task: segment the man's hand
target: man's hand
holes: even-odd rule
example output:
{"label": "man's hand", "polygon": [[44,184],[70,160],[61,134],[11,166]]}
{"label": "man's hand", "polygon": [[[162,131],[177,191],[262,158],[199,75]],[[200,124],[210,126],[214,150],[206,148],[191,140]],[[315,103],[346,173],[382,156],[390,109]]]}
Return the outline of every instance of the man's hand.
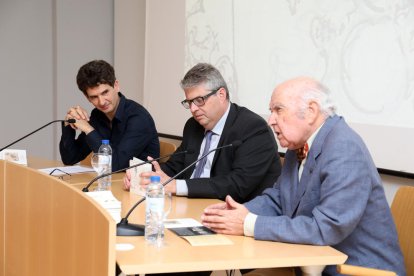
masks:
{"label": "man's hand", "polygon": [[244,221],[246,217],[249,212],[247,208],[243,205],[236,202],[228,195],[225,203],[221,203],[208,206],[204,211],[203,215],[201,216],[202,224],[207,227],[211,229],[217,233],[225,234],[238,235],[244,235]]}
{"label": "man's hand", "polygon": [[[155,169],[155,172],[144,172],[140,174],[140,184],[142,189],[146,190],[146,189],[150,182],[150,176],[154,176],[156,175],[160,176],[161,180],[160,179],[161,183],[162,183],[166,182],[170,177],[163,172],[160,167],[159,163],[157,161],[153,161],[151,162]],[[125,175],[123,179],[123,189],[129,191],[130,189],[131,174],[130,170],[127,170]],[[165,191],[169,193],[176,194],[176,184],[175,180],[173,180],[165,186]],[[148,156],[148,160],[153,160],[153,158]]]}
{"label": "man's hand", "polygon": [[[78,129],[86,133],[87,134],[95,129],[89,124],[89,115],[87,111],[81,107],[79,106],[75,106],[77,107],[71,107],[68,111],[65,120],[72,119],[76,119],[76,123],[69,124],[73,129]],[[65,126],[68,125],[68,123],[65,123]]]}
{"label": "man's hand", "polygon": [[131,172],[130,170],[132,169],[128,169],[126,172],[126,173],[123,179],[123,189],[127,191],[131,190],[130,189],[131,183],[130,184],[131,176]]}
{"label": "man's hand", "polygon": [[[152,165],[154,166],[155,172],[144,172],[140,174],[141,179],[140,184],[142,189],[146,189],[150,182],[150,176],[158,175],[161,179],[159,182],[164,183],[171,178],[170,177],[162,171],[158,162],[156,161],[151,161]],[[165,186],[165,192],[171,193],[172,194],[176,194],[176,182],[177,181],[173,180]],[[153,158],[148,156],[148,160],[153,160]]]}

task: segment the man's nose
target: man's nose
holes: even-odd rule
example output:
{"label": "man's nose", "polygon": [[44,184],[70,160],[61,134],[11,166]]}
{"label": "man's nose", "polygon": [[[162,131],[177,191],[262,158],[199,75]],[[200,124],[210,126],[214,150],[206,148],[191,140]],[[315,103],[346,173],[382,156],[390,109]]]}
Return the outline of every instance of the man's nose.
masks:
{"label": "man's nose", "polygon": [[105,98],[103,96],[99,96],[98,99],[98,104],[101,106],[105,104]]}
{"label": "man's nose", "polygon": [[190,103],[190,111],[193,112],[197,111],[199,108],[198,106],[191,102]]}
{"label": "man's nose", "polygon": [[268,119],[268,125],[273,125],[277,123],[276,115],[273,113],[271,113]]}

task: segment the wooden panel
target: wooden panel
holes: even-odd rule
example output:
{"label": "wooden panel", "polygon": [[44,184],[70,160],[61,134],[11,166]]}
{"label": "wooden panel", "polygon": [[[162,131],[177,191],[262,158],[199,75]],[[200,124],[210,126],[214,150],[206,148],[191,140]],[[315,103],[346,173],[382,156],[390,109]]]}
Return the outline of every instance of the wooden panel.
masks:
{"label": "wooden panel", "polygon": [[4,227],[5,227],[4,223],[5,209],[4,201],[5,171],[4,173],[5,167],[5,162],[2,160],[0,160],[0,275],[5,275],[5,270],[4,253],[5,244],[4,233]]}
{"label": "wooden panel", "polygon": [[107,213],[77,189],[58,179],[38,172],[39,171],[10,163],[6,163],[5,180],[5,275],[37,275],[41,276],[54,275],[115,275],[115,223]]}

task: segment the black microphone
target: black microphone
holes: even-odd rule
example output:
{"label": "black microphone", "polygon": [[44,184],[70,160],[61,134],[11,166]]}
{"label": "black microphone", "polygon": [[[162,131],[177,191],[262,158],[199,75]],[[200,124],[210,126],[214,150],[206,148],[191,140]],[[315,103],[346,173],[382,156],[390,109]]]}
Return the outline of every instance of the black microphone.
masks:
{"label": "black microphone", "polygon": [[[128,223],[128,218],[135,208],[147,198],[143,197],[136,203],[134,205],[128,212],[125,217],[121,219],[121,220],[117,225],[117,236],[143,236],[145,232],[145,228],[143,225],[133,224]],[[232,143],[212,149],[195,161],[193,162],[175,175],[163,183],[161,184],[164,186],[166,185],[186,171],[193,166],[198,162],[204,158],[205,158],[211,153],[224,148],[231,147],[238,147],[243,143],[239,140],[237,140]]]}
{"label": "black microphone", "polygon": [[116,171],[99,175],[91,180],[82,190],[84,192],[89,192],[89,187],[97,180],[104,177],[109,176],[113,174],[125,171],[129,169],[137,167],[145,164],[150,163],[154,161],[158,161],[162,159],[176,155],[188,153],[193,153],[194,151],[190,149],[188,150],[177,152],[175,152],[171,154],[165,155],[161,157],[155,159],[144,161],[140,163],[124,168],[120,169]]}
{"label": "black microphone", "polygon": [[13,145],[18,142],[35,133],[49,125],[54,123],[59,122],[75,123],[77,121],[74,119],[70,119],[66,120],[55,120],[48,123],[35,130],[24,136],[15,141],[0,149],[0,151],[1,151]]}

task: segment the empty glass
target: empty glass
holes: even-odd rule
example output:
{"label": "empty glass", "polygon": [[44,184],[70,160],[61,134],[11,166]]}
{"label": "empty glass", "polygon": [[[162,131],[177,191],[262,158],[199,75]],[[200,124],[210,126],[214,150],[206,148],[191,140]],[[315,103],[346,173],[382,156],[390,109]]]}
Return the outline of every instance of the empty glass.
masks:
{"label": "empty glass", "polygon": [[[98,176],[103,174],[103,172],[107,171],[107,169],[110,165],[110,159],[108,155],[99,153],[93,153],[92,157],[91,158],[91,164]],[[99,179],[98,180],[98,185],[96,189],[94,190],[99,191],[103,191],[107,190],[107,188],[103,183],[102,178],[101,178]]]}

